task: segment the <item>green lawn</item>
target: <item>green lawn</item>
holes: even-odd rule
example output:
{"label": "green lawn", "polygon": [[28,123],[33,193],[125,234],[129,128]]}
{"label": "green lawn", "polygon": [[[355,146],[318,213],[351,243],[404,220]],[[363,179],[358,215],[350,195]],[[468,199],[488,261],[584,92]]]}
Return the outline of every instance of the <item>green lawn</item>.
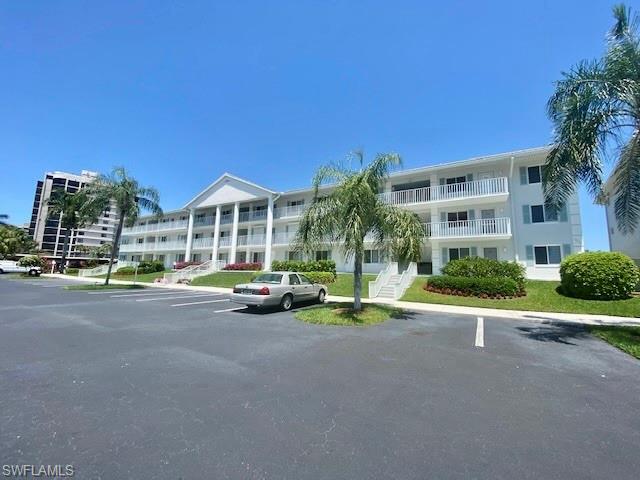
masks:
{"label": "green lawn", "polygon": [[118,284],[111,284],[107,285],[101,284],[85,284],[83,285],[79,285],[65,286],[64,289],[69,290],[93,290],[126,289],[140,289],[147,288],[142,285],[136,284],[124,284],[126,285]]}
{"label": "green lawn", "polygon": [[385,321],[390,318],[401,317],[402,311],[396,308],[381,305],[369,304],[363,305],[363,311],[356,313],[351,310],[352,304],[344,304],[329,304],[298,311],[295,313],[295,317],[300,320],[308,323],[326,325],[351,326],[364,326],[377,324]]}
{"label": "green lawn", "polygon": [[256,274],[256,272],[250,271],[231,271],[227,272],[223,271],[207,275],[198,277],[192,280],[191,285],[202,286],[210,286],[232,288],[237,284],[245,283],[249,283]]}
{"label": "green lawn", "polygon": [[[153,283],[156,278],[162,278],[164,275],[164,273],[169,273],[173,270],[166,270],[163,272],[158,272],[143,274],[138,274],[136,279],[136,275],[123,275],[116,272],[111,274],[111,279],[121,280],[126,281],[134,281],[134,278],[137,282],[146,283]],[[106,278],[106,274],[105,274],[90,278]]]}
{"label": "green lawn", "polygon": [[[336,281],[328,285],[329,293],[331,295],[353,297],[353,274],[349,273],[338,273]],[[376,275],[370,274],[363,274],[362,283],[362,298],[368,298],[368,293],[369,281],[373,281],[376,279]]]}
{"label": "green lawn", "polygon": [[492,308],[503,309],[571,313],[599,314],[630,317],[640,317],[640,297],[623,300],[608,301],[584,300],[564,296],[555,291],[560,282],[530,280],[526,283],[527,296],[518,298],[498,300],[474,298],[440,294],[426,291],[422,289],[426,278],[417,278],[401,299],[403,301]]}
{"label": "green lawn", "polygon": [[640,327],[630,326],[589,326],[588,328],[591,333],[604,340],[623,351],[639,359],[640,359]]}

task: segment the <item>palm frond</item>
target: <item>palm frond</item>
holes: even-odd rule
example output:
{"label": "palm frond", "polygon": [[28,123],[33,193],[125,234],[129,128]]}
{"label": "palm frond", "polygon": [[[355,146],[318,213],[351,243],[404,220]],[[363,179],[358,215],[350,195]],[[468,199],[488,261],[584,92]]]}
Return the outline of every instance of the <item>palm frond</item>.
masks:
{"label": "palm frond", "polygon": [[640,220],[640,132],[636,130],[628,144],[622,148],[619,161],[614,172],[614,187],[616,198],[614,204],[614,209],[619,229],[624,234],[633,234]]}

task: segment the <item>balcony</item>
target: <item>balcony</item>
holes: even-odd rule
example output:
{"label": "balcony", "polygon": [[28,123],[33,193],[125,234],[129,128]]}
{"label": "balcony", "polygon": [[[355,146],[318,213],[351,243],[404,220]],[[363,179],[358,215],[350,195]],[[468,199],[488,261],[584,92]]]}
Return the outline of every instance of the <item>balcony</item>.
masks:
{"label": "balcony", "polygon": [[457,239],[480,238],[506,239],[511,237],[511,231],[510,218],[504,216],[503,218],[470,220],[458,221],[429,223],[425,224],[425,230],[426,236],[432,239]]}
{"label": "balcony", "polygon": [[499,177],[480,180],[412,189],[392,192],[386,192],[379,194],[379,198],[386,203],[393,205],[447,204],[454,204],[471,199],[490,202],[506,200],[508,193],[508,182],[506,177]]}
{"label": "balcony", "polygon": [[188,225],[188,220],[178,220],[180,221],[166,222],[161,222],[143,225],[136,225],[132,227],[123,228],[122,235],[129,235],[143,233],[156,232],[172,230],[186,229]]}
{"label": "balcony", "polygon": [[[199,249],[212,248],[214,239],[213,237],[206,237],[204,238],[197,238],[193,239],[192,244],[192,249]],[[186,249],[186,244],[185,247]]]}
{"label": "balcony", "polygon": [[288,218],[299,217],[303,212],[305,208],[305,205],[296,205],[294,206],[280,207],[274,209],[274,218],[278,219],[283,218]]}
{"label": "balcony", "polygon": [[167,242],[155,242],[139,243],[121,244],[118,252],[142,252],[157,251],[180,250],[186,250],[186,241],[169,241]]}
{"label": "balcony", "polygon": [[233,214],[222,214],[220,218],[220,224],[229,224],[233,223]]}
{"label": "balcony", "polygon": [[231,246],[231,237],[220,237],[219,240],[219,247],[227,247]]}
{"label": "balcony", "polygon": [[287,245],[293,242],[295,238],[296,234],[292,232],[278,232],[273,235],[273,245]]}
{"label": "balcony", "polygon": [[207,216],[203,217],[196,217],[194,220],[194,228],[197,227],[201,227],[210,226],[214,225],[215,221],[215,216]]}
{"label": "balcony", "polygon": [[267,210],[255,210],[251,212],[239,212],[239,222],[257,221],[266,220],[267,216]]}
{"label": "balcony", "polygon": [[266,238],[264,234],[255,234],[253,235],[241,235],[237,237],[237,246],[265,246]]}

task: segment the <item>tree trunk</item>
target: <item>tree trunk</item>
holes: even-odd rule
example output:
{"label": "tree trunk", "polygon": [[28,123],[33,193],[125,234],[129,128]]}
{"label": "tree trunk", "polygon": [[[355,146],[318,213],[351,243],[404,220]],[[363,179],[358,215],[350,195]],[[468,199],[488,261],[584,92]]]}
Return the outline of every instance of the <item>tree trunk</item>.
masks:
{"label": "tree trunk", "polygon": [[110,278],[113,265],[115,259],[119,251],[119,244],[124,222],[124,214],[121,213],[119,219],[115,237],[113,242],[107,274],[104,285],[108,285]]}
{"label": "tree trunk", "polygon": [[356,252],[354,256],[354,308],[353,306],[354,311],[361,311],[362,309],[361,297],[362,285],[362,271],[363,253],[360,249],[360,251]]}
{"label": "tree trunk", "polygon": [[71,230],[70,228],[66,228],[65,233],[60,263],[58,267],[58,272],[63,274],[65,270],[65,267],[70,236]]}

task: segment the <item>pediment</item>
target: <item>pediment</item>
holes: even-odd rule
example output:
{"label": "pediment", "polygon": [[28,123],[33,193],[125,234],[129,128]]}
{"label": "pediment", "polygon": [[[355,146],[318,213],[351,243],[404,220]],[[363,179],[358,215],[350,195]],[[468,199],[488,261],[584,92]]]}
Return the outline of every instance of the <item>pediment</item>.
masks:
{"label": "pediment", "polygon": [[238,177],[228,174],[224,174],[200,193],[185,206],[185,208],[203,208],[225,204],[231,204],[237,202],[248,202],[267,198],[275,193],[275,192]]}

